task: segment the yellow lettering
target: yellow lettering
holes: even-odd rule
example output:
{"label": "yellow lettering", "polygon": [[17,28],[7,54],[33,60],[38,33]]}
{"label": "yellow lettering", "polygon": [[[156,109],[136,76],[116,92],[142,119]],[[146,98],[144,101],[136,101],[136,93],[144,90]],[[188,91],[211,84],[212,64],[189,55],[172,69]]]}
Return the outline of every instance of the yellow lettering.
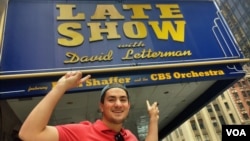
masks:
{"label": "yellow lettering", "polygon": [[126,54],[125,57],[122,58],[122,60],[132,60],[133,58],[132,54],[135,52],[131,49],[129,49]]}
{"label": "yellow lettering", "polygon": [[[135,38],[139,39],[139,38],[141,39],[146,37],[147,35],[147,30],[144,24],[145,23],[139,22],[126,22],[125,24],[124,22],[123,28],[125,36],[127,36],[129,38]],[[136,29],[136,31],[132,30],[135,29]]]}
{"label": "yellow lettering", "polygon": [[[88,28],[85,28],[89,31],[82,31],[82,23],[78,22],[66,22],[58,25],[57,31],[62,37],[58,37],[58,45],[69,47],[74,47],[82,45],[84,42],[84,33],[90,33],[89,42],[100,41],[105,39],[110,40],[121,39],[121,34],[129,39],[145,39],[148,35],[148,28],[154,32],[157,39],[162,40],[167,40],[171,38],[175,41],[180,42],[184,42],[185,38],[185,30],[186,22],[183,18],[183,15],[178,4],[157,4],[153,6],[154,12],[160,13],[155,15],[157,17],[152,17],[146,12],[150,13],[152,9],[152,4],[122,4],[122,12],[127,11],[131,13],[130,18],[134,21],[127,21],[126,17],[122,15],[116,5],[110,4],[97,4],[95,10],[93,14],[90,18],[88,22],[84,22],[83,25],[87,24]],[[59,11],[59,15],[57,16],[57,20],[73,20],[77,21],[81,20],[85,20],[85,13],[79,12],[77,13],[73,10],[77,9],[75,4],[56,4],[56,7]],[[138,53],[134,54],[134,59],[147,58],[154,58],[159,57],[160,53],[156,52],[148,51],[142,51],[142,54]],[[181,52],[175,52],[175,56],[183,56],[185,52],[179,51]],[[126,45],[119,45],[118,44],[119,48],[124,47],[131,47]],[[166,19],[168,20],[158,21],[159,17],[161,19]],[[144,21],[151,18],[157,20],[152,20]],[[130,50],[127,55],[132,52]],[[139,21],[135,21],[136,18]],[[124,59],[129,59],[125,57]]]}
{"label": "yellow lettering", "polygon": [[140,52],[135,54],[133,49],[128,49],[126,54],[125,57],[122,58],[122,60],[140,59],[144,59],[159,58],[173,57],[177,57],[190,56],[192,54],[189,50],[179,51],[169,51],[165,52],[159,51],[155,51],[155,52],[150,49],[144,49]]}
{"label": "yellow lettering", "polygon": [[159,73],[158,75],[158,79],[161,80],[165,80],[165,75],[163,73]]}
{"label": "yellow lettering", "polygon": [[70,57],[70,60],[66,61],[63,62],[65,63],[77,63],[79,60],[79,56],[75,53],[67,52],[66,55],[69,59]]}
{"label": "yellow lettering", "polygon": [[147,9],[145,10],[149,10],[153,9],[151,7],[151,5],[147,4],[139,4],[141,5],[137,4],[124,4],[123,7],[124,10],[128,10],[131,9],[133,13],[133,16],[132,14],[131,19],[149,19],[149,16],[147,15],[145,15],[144,10]]}
{"label": "yellow lettering", "polygon": [[64,46],[72,47],[81,45],[84,41],[84,39],[83,35],[71,29],[81,29],[81,24],[77,23],[64,23],[58,26],[58,33],[61,35],[67,37],[65,38],[58,38],[58,44]]}
{"label": "yellow lettering", "polygon": [[63,4],[58,4],[57,3],[56,8],[59,9],[59,17],[58,15],[57,20],[84,20],[85,18],[85,14],[83,13],[79,13],[75,16],[73,16],[73,10],[76,6],[77,5]]}
{"label": "yellow lettering", "polygon": [[131,78],[129,77],[123,77],[125,78],[121,77],[110,77],[106,79],[98,79],[92,78],[87,80],[86,82],[86,86],[102,86],[116,82],[115,83],[127,84],[131,82]]}
{"label": "yellow lettering", "polygon": [[223,75],[225,74],[223,70],[208,70],[206,71],[201,71],[195,72],[197,71],[184,72],[180,73],[182,72],[174,72],[173,74],[174,78],[178,79],[191,78],[204,77],[219,76]]}
{"label": "yellow lettering", "polygon": [[150,76],[151,80],[155,81],[160,80],[168,80],[172,78],[171,74],[169,73],[160,73],[156,74],[151,74]]}
{"label": "yellow lettering", "polygon": [[118,45],[118,48],[132,48],[145,47],[145,44],[141,41],[137,42],[133,42],[133,43],[122,44]]}
{"label": "yellow lettering", "polygon": [[33,91],[47,90],[49,88],[46,86],[35,86],[33,87],[29,86],[28,91],[28,92]]}
{"label": "yellow lettering", "polygon": [[151,74],[150,76],[151,80],[155,81],[159,79],[157,79],[157,74]]}
{"label": "yellow lettering", "polygon": [[89,28],[90,26],[91,35],[89,39],[90,42],[94,41],[103,40],[103,36],[102,38],[101,33],[105,33],[108,34],[107,37],[107,39],[118,39],[122,37],[117,33],[117,28],[116,30],[117,24],[117,22],[105,22],[105,24],[106,28],[101,29],[101,24],[99,23],[88,23]]}
{"label": "yellow lettering", "polygon": [[113,54],[113,52],[111,49],[107,54],[101,53],[98,55],[89,56],[85,56],[79,57],[76,53],[68,52],[67,51],[66,56],[70,59],[63,62],[66,64],[69,64],[81,62],[82,63],[95,62],[99,61],[97,62],[106,61],[110,61],[114,58],[112,58]]}
{"label": "yellow lettering", "polygon": [[156,7],[159,8],[161,13],[160,18],[163,19],[178,18],[183,18],[183,15],[182,15],[180,10],[178,4],[156,4]]}
{"label": "yellow lettering", "polygon": [[167,36],[170,34],[172,36],[173,40],[181,42],[184,42],[185,32],[185,26],[186,22],[184,21],[174,21],[174,22],[176,25],[176,30],[171,21],[164,21],[163,20],[162,25],[161,29],[159,26],[159,22],[155,21],[149,21],[149,24],[152,28],[158,39],[166,40],[170,37]]}
{"label": "yellow lettering", "polygon": [[124,19],[124,16],[119,13],[117,9],[116,9],[114,5],[107,5],[109,4],[103,5],[99,4],[98,6],[97,4],[96,10],[93,16],[91,16],[91,19],[94,20],[104,20],[109,19],[106,17],[109,17],[111,19],[116,19],[116,20],[120,19]]}
{"label": "yellow lettering", "polygon": [[106,54],[101,53],[100,55],[94,56],[85,56],[81,57],[80,62],[83,62],[81,63],[85,62],[89,62],[102,61],[111,61],[112,59],[113,51],[109,51],[108,54],[104,55]]}

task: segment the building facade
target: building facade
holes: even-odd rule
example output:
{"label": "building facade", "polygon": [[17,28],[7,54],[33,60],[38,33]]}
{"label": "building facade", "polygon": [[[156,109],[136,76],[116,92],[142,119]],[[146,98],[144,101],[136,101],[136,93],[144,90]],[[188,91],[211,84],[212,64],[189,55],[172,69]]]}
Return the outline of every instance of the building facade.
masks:
{"label": "building facade", "polygon": [[[231,87],[213,101],[206,106],[188,120],[165,138],[163,141],[187,141],[191,140],[202,141],[221,141],[222,127],[221,125],[225,124],[232,125],[249,125],[250,123],[250,70],[249,63],[243,68],[248,72],[246,76],[237,82]],[[244,55],[248,58],[250,57],[250,1],[240,0],[216,0],[216,4],[217,3],[234,36],[237,43]]]}
{"label": "building facade", "polygon": [[191,140],[200,141],[221,141],[222,129],[222,125],[250,125],[250,73],[248,73],[245,78],[242,79],[236,83],[213,101],[206,106],[189,119],[164,139],[163,141],[187,141]]}
{"label": "building facade", "polygon": [[[221,11],[231,30],[231,31],[235,38],[244,55],[249,58],[250,56],[250,1],[246,0],[216,0]],[[248,67],[250,64],[250,63],[248,63]]]}

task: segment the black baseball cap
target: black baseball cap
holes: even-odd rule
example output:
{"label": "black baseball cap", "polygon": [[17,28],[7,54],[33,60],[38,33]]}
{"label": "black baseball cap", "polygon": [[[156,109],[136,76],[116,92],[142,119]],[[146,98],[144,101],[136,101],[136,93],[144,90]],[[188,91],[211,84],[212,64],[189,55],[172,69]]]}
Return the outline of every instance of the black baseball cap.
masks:
{"label": "black baseball cap", "polygon": [[126,86],[119,83],[112,83],[107,85],[102,89],[100,99],[101,102],[103,102],[104,96],[107,90],[111,89],[112,88],[119,88],[123,89],[126,93],[129,99],[129,94],[127,89]]}

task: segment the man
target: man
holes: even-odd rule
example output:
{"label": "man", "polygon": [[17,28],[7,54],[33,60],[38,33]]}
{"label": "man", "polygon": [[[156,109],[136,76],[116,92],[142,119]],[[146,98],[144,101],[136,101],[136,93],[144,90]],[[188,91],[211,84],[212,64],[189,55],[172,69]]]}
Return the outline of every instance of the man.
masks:
{"label": "man", "polygon": [[[78,124],[71,124],[52,126],[47,125],[53,111],[56,105],[65,92],[70,89],[79,86],[79,84],[83,83],[92,76],[88,75],[82,78],[82,74],[79,70],[75,72],[69,72],[60,78],[57,83],[52,89],[37,105],[31,112],[26,119],[23,124],[20,130],[19,135],[20,139],[24,141],[137,141],[136,137],[128,130],[123,128],[123,122],[126,118],[129,112],[130,106],[129,99],[129,95],[125,87],[121,85],[117,84],[111,84],[104,87],[101,93],[101,98],[99,106],[102,113],[102,118],[94,123],[91,123],[87,121],[82,122]],[[149,124],[149,130],[145,141],[158,141],[158,126],[159,112],[156,101],[151,106],[147,100],[147,104],[148,112],[150,117]]]}

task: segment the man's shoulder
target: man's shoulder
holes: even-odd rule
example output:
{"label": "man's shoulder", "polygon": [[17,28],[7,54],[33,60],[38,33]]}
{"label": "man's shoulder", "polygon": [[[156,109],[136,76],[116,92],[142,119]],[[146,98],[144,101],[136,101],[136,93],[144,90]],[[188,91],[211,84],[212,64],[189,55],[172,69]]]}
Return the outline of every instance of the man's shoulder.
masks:
{"label": "man's shoulder", "polygon": [[93,123],[89,121],[85,120],[87,121],[82,121],[78,124],[88,125],[92,125]]}

